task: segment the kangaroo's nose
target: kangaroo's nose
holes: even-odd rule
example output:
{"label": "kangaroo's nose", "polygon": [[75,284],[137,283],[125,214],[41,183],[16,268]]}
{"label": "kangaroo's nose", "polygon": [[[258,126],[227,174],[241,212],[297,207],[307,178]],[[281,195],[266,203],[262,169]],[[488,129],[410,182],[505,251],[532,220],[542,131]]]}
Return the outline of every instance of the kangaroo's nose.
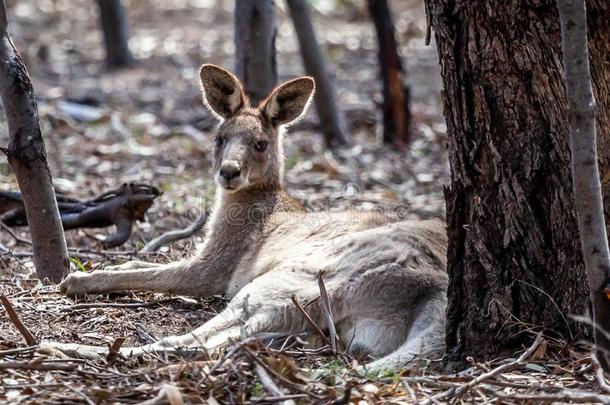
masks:
{"label": "kangaroo's nose", "polygon": [[239,176],[241,171],[239,165],[235,162],[228,162],[224,164],[223,164],[220,170],[219,174],[227,180],[231,180]]}

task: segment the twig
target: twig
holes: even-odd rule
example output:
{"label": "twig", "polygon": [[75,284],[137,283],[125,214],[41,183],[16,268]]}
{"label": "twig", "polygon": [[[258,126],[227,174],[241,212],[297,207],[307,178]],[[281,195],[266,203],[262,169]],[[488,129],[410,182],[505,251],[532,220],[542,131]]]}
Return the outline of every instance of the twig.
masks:
{"label": "twig", "polygon": [[139,405],[151,405],[164,404],[169,402],[171,404],[180,404],[184,403],[183,400],[182,395],[178,387],[170,384],[164,383],[161,387],[157,395],[150,399],[139,403]]}
{"label": "twig", "polygon": [[[539,332],[536,337],[532,345],[517,359],[511,362],[499,366],[487,372],[482,374],[465,384],[447,390],[430,398],[431,399],[438,400],[450,397],[459,397],[475,386],[500,374],[514,369],[523,364],[535,351],[542,342],[543,338],[542,332]],[[426,404],[430,402],[429,400]]]}
{"label": "twig", "polygon": [[174,298],[169,298],[160,300],[137,303],[107,303],[103,302],[91,303],[84,303],[65,306],[60,309],[63,311],[71,311],[80,309],[103,308],[132,308],[145,307],[157,305],[161,305],[165,303],[170,302],[174,300]]}
{"label": "twig", "polygon": [[320,303],[320,307],[325,318],[329,332],[330,343],[334,355],[337,353],[337,337],[331,308],[329,299],[322,276],[321,270],[318,274],[318,284],[321,298]]}
{"label": "twig", "polygon": [[156,372],[160,373],[161,372],[172,372],[181,371],[189,369],[200,368],[212,365],[217,362],[213,360],[196,360],[194,361],[188,361],[176,364],[170,364],[157,369]]}
{"label": "twig", "polygon": [[6,350],[0,350],[0,356],[6,356],[18,354],[22,354],[34,351],[38,347],[37,345],[33,345],[33,346],[24,347],[22,348],[18,348]]}
{"label": "twig", "polygon": [[39,370],[50,370],[71,371],[75,370],[77,366],[76,364],[67,364],[49,363],[39,362],[41,361],[34,361],[26,362],[12,361],[0,362],[0,370],[7,369],[16,369]]}
{"label": "twig", "polygon": [[4,223],[5,222],[0,221],[0,228],[1,228],[8,232],[13,239],[14,239],[18,242],[32,246],[32,242],[29,240],[22,238],[15,233],[11,228]]}
{"label": "twig", "polygon": [[309,315],[301,305],[298,301],[294,295],[290,297],[292,301],[297,308],[302,314],[307,322],[323,339],[328,345],[332,344],[322,331],[311,318]]}
{"label": "twig", "polygon": [[210,370],[209,374],[213,374],[224,362],[232,357],[240,351],[244,346],[252,342],[257,338],[250,337],[243,340],[237,344],[224,356],[220,359],[218,361]]}
{"label": "twig", "polygon": [[417,405],[420,403],[419,402],[415,393],[413,389],[410,385],[406,378],[402,378],[401,380],[403,384],[403,385],[408,393],[411,400],[412,400],[413,404]]}
{"label": "twig", "polygon": [[[271,377],[267,372],[261,365],[257,363],[254,370],[262,385],[272,396],[279,397],[283,396],[284,394],[280,387],[278,387]],[[296,403],[292,400],[281,401],[286,405]]]}
{"label": "twig", "polygon": [[253,403],[257,403],[261,401],[265,403],[272,402],[281,402],[289,400],[308,398],[308,396],[304,394],[292,394],[294,395],[272,396],[267,396],[256,401],[251,402]]}
{"label": "twig", "polygon": [[109,352],[107,356],[106,355],[106,360],[109,364],[113,362],[116,357],[120,354],[120,349],[125,341],[126,341],[126,337],[119,337],[114,340],[113,345],[109,345]]}
{"label": "twig", "polygon": [[321,400],[326,399],[309,391],[308,391],[300,385],[288,379],[271,368],[263,361],[250,349],[244,345],[243,350],[258,364],[263,367],[266,371],[276,376],[279,380],[288,385],[316,399]]}
{"label": "twig", "polygon": [[159,248],[177,240],[188,238],[199,231],[205,224],[207,222],[208,216],[207,212],[204,212],[196,218],[194,222],[186,228],[177,230],[171,230],[148,242],[140,251],[142,253],[151,253],[156,252]]}
{"label": "twig", "polygon": [[85,400],[86,403],[90,405],[95,405],[95,401],[94,403],[87,395],[80,391],[72,387],[68,384],[67,383],[63,383],[63,386],[67,389],[74,393]]}
{"label": "twig", "polygon": [[604,372],[595,353],[591,353],[591,363],[595,374],[596,380],[600,388],[606,393],[610,393],[610,386],[606,380],[604,374]]}
{"label": "twig", "polygon": [[9,299],[3,295],[0,298],[3,305],[6,310],[9,317],[12,322],[24,338],[29,347],[38,344],[35,338],[25,326],[21,321],[18,315],[15,311]]}
{"label": "twig", "polygon": [[565,390],[565,389],[557,393],[545,393],[531,394],[527,393],[521,394],[522,393],[508,394],[506,395],[496,391],[492,391],[495,399],[500,400],[511,400],[520,402],[529,401],[533,401],[530,403],[565,403],[569,402],[590,404],[595,403],[610,404],[610,396],[585,391]]}

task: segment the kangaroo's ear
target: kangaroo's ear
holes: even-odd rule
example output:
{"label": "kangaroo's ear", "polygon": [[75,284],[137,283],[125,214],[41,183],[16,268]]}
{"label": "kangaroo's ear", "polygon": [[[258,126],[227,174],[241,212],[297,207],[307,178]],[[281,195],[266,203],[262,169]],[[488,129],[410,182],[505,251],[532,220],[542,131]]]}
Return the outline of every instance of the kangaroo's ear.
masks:
{"label": "kangaroo's ear", "polygon": [[200,69],[200,76],[202,85],[204,104],[206,104],[212,113],[223,119],[227,119],[233,116],[242,108],[249,103],[240,82],[236,76],[224,69],[212,64],[204,64]]}
{"label": "kangaroo's ear", "polygon": [[267,98],[261,102],[260,109],[262,113],[271,123],[275,127],[291,123],[304,115],[311,100],[315,89],[315,83],[313,78],[306,76],[289,81],[275,88]]}

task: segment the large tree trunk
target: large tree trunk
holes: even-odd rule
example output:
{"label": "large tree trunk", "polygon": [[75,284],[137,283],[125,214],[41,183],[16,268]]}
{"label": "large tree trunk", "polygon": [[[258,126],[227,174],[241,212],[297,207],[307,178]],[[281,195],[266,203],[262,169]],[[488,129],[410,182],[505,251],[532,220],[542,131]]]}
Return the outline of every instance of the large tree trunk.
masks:
{"label": "large tree trunk", "polygon": [[383,85],[383,100],[382,104],[383,118],[383,142],[403,145],[408,144],[411,140],[410,124],[411,118],[409,107],[409,92],[405,82],[404,72],[395,35],[395,29],[390,9],[387,0],[367,0],[369,11],[376,30],[378,41],[378,54],[380,74]]}
{"label": "large tree trunk", "polygon": [[[448,249],[449,299],[447,314],[447,338],[448,361],[460,364],[468,354],[482,359],[517,347],[529,336],[520,332],[524,326],[541,326],[568,339],[589,336],[589,326],[571,320],[570,315],[588,313],[588,294],[574,210],[565,93],[562,77],[560,29],[555,0],[532,0],[480,2],[447,0],[425,0],[435,33],[444,84],[443,104],[448,130],[448,143],[452,180],[446,194],[449,245]],[[599,108],[600,159],[603,174],[607,171],[609,159],[607,144],[610,135],[608,95],[610,88],[608,5],[602,0],[590,0],[589,8],[592,67]]]}
{"label": "large tree trunk", "polygon": [[324,57],[320,48],[310,18],[306,0],[287,0],[288,5],[300,46],[303,62],[308,75],[313,76],[316,82],[316,93],[314,100],[326,146],[330,146],[343,145],[347,143],[344,127],[340,119],[336,105],[333,87],[326,69],[324,61]]}
{"label": "large tree trunk", "polygon": [[268,95],[277,82],[277,74],[275,40],[276,35],[275,12],[275,5],[273,0],[238,0],[235,4],[235,19],[236,73],[244,85],[252,104],[256,105]]}
{"label": "large tree trunk", "polygon": [[121,0],[98,0],[98,4],[100,12],[100,22],[104,37],[106,56],[106,63],[109,68],[119,68],[128,66],[132,64],[134,59],[128,45],[129,35],[129,26],[126,12]]}
{"label": "large tree trunk", "polygon": [[0,0],[0,91],[8,125],[10,139],[8,148],[3,149],[14,172],[21,191],[31,234],[34,264],[39,278],[44,282],[59,282],[69,271],[69,265],[66,245],[52,182],[51,175],[47,162],[44,142],[39,125],[37,108],[32,86],[26,69],[7,31],[7,19],[4,0]]}

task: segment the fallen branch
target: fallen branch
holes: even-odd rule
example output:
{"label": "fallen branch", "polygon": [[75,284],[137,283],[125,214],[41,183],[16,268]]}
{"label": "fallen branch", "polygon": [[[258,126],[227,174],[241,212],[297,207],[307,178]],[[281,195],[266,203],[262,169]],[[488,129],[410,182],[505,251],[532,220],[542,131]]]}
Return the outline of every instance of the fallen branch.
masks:
{"label": "fallen branch", "polygon": [[209,213],[205,212],[198,216],[193,223],[186,228],[182,229],[169,231],[154,239],[147,243],[140,251],[143,253],[151,253],[157,251],[159,248],[177,240],[184,239],[189,237],[201,230],[207,221]]}
{"label": "fallen branch", "polygon": [[[131,234],[133,222],[138,221],[143,221],[146,212],[152,204],[155,198],[162,193],[156,188],[145,184],[125,183],[121,187],[104,193],[92,199],[82,201],[58,195],[57,199],[62,225],[64,230],[80,228],[98,228],[116,225],[116,232],[105,239],[102,243],[105,248],[116,247],[126,242]],[[0,197],[0,221],[9,226],[27,226],[28,222],[23,205],[20,194],[13,192],[1,192]],[[29,241],[19,240],[25,244]]]}
{"label": "fallen branch", "polygon": [[21,321],[18,315],[14,309],[9,299],[4,296],[0,296],[0,299],[11,321],[15,326],[24,338],[29,347],[37,344],[37,340],[35,338],[25,326]]}

